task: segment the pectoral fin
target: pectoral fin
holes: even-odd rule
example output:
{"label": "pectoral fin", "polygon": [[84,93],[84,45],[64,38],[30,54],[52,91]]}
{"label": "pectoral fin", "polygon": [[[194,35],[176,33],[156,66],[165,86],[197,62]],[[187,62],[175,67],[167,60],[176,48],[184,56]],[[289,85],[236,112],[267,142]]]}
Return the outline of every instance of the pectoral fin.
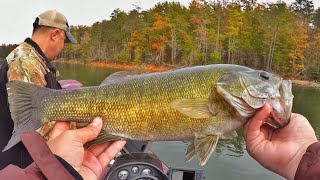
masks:
{"label": "pectoral fin", "polygon": [[212,104],[209,99],[205,98],[191,98],[187,99],[180,99],[172,102],[170,105],[172,108],[192,118],[209,118],[213,116],[216,116],[217,114],[211,104]]}
{"label": "pectoral fin", "polygon": [[104,143],[105,142],[110,141],[125,140],[125,138],[109,134],[104,130],[101,130],[101,131],[96,139],[85,144],[85,147],[88,148],[93,145],[96,144]]}
{"label": "pectoral fin", "polygon": [[199,137],[197,138],[188,146],[186,156],[186,161],[190,161],[197,153],[199,157],[199,165],[203,166],[204,165],[206,164],[213,151],[214,151],[218,141],[219,137],[220,136],[211,135],[209,136]]}

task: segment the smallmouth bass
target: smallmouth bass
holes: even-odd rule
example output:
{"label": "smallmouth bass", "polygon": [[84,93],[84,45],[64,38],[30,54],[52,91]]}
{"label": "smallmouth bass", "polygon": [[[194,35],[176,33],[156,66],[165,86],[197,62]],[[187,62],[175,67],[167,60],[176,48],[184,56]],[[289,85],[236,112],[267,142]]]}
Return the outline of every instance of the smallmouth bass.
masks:
{"label": "smallmouth bass", "polygon": [[273,117],[268,123],[276,127],[281,127],[287,124],[291,114],[293,96],[291,92],[291,81],[284,80],[279,76],[263,71],[255,70],[242,66],[226,64],[228,65],[211,65],[191,67],[164,72],[141,74],[119,72],[109,76],[100,86],[85,87],[80,89],[66,90],[54,90],[41,87],[33,84],[16,81],[8,82],[7,86],[11,115],[14,122],[13,135],[4,150],[9,149],[20,141],[21,132],[36,130],[44,124],[51,121],[68,121],[90,123],[96,115],[104,120],[103,129],[97,139],[89,144],[122,139],[160,141],[190,141],[186,154],[186,160],[189,161],[198,154],[201,166],[205,164],[214,150],[219,138],[231,138],[236,136],[235,130],[240,127],[262,107],[265,103],[269,103],[273,110]]}

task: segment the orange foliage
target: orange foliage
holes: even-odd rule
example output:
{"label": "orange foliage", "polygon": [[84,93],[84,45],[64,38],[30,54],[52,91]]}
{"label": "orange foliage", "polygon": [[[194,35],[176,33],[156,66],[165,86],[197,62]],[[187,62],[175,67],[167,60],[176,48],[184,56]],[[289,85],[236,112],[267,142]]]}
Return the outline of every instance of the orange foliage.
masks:
{"label": "orange foliage", "polygon": [[161,45],[158,43],[153,43],[152,45],[152,49],[157,51],[157,50],[161,48]]}
{"label": "orange foliage", "polygon": [[137,66],[132,64],[122,63],[116,63],[104,61],[96,61],[88,64],[88,65],[96,67],[108,67],[118,69],[139,69],[139,70],[155,72],[160,71],[165,71],[173,69],[171,67],[163,66],[147,65],[141,66]]}
{"label": "orange foliage", "polygon": [[190,20],[192,23],[199,25],[204,25],[204,21],[201,19],[195,16],[192,16]]}
{"label": "orange foliage", "polygon": [[130,47],[134,47],[138,46],[139,42],[138,41],[139,35],[137,31],[135,31],[131,33],[131,41],[128,42],[128,46]]}
{"label": "orange foliage", "polygon": [[157,31],[162,30],[168,27],[169,27],[169,18],[165,17],[163,17],[158,13],[154,13],[153,16],[155,20],[155,23],[154,21],[152,28],[151,26],[151,31]]}
{"label": "orange foliage", "polygon": [[292,37],[292,39],[294,47],[294,51],[288,54],[289,57],[291,58],[290,63],[295,70],[300,70],[304,68],[304,62],[303,62],[305,58],[304,54],[304,50],[310,46],[310,45],[308,42],[309,35],[308,37],[307,32],[306,26],[303,22],[299,21],[296,21],[295,26],[294,34]]}

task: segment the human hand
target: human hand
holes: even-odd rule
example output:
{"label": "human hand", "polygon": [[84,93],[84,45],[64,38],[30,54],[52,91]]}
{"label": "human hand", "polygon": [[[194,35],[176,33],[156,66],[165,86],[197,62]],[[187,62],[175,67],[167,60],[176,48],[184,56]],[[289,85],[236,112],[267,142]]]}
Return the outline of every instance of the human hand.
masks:
{"label": "human hand", "polygon": [[101,130],[102,126],[102,122],[101,118],[95,118],[91,124],[86,127],[79,129],[73,130],[69,130],[69,124],[66,122],[57,122],[52,131],[50,137],[49,141],[47,143],[52,152],[57,155],[61,157],[71,165],[83,178],[87,180],[94,179],[98,179],[103,171],[103,170],[115,156],[121,150],[125,144],[125,141],[106,142],[106,143],[94,145],[88,149],[84,148],[83,145],[88,142],[96,138]]}
{"label": "human hand", "polygon": [[306,118],[299,114],[292,113],[289,124],[283,128],[275,129],[265,123],[271,115],[272,108],[267,104],[252,118],[248,121],[244,128],[244,136],[248,153],[263,166],[268,169],[290,180],[294,179],[295,174],[301,159],[309,145],[317,141],[316,134]]}

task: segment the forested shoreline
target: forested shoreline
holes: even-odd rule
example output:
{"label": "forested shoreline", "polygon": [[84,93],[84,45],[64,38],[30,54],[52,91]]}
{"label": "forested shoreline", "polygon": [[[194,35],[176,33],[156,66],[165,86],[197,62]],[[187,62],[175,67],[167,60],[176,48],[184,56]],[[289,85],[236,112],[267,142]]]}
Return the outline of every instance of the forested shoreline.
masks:
{"label": "forested shoreline", "polygon": [[[222,63],[238,64],[258,69],[262,69],[275,72],[284,76],[308,79],[320,79],[320,9],[315,9],[311,0],[296,0],[293,4],[279,3],[258,3],[254,0],[218,1],[194,0],[186,7],[177,2],[169,2],[159,3],[152,8],[144,11],[138,6],[126,13],[120,9],[114,10],[111,16],[100,22],[96,22],[91,26],[72,26],[71,31],[80,43],[72,45],[68,43],[59,58],[65,61],[74,60],[83,62],[102,61],[140,65],[146,64],[176,67]],[[2,59],[17,45],[1,45],[0,50],[0,58]]]}

